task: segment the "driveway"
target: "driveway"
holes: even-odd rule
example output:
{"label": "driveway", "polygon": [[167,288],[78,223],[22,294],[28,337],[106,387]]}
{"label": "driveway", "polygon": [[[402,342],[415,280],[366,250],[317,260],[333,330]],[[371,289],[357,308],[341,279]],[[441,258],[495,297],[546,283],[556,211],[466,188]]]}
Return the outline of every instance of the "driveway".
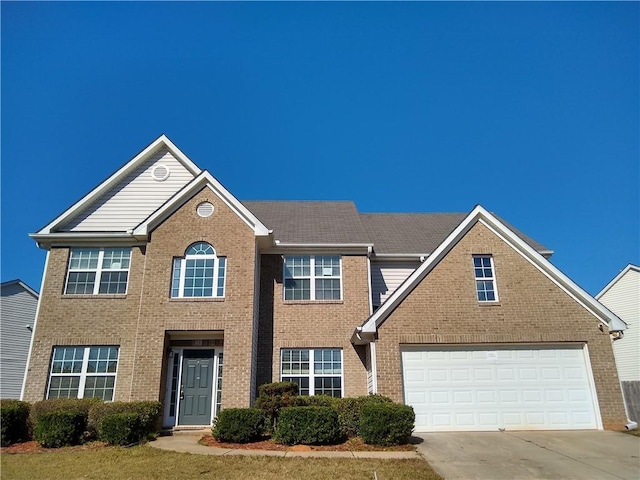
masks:
{"label": "driveway", "polygon": [[414,433],[424,441],[417,445],[419,451],[437,472],[447,480],[462,479],[503,480],[529,479],[636,480],[640,479],[640,438],[622,433],[609,431],[516,431],[512,432],[468,432]]}

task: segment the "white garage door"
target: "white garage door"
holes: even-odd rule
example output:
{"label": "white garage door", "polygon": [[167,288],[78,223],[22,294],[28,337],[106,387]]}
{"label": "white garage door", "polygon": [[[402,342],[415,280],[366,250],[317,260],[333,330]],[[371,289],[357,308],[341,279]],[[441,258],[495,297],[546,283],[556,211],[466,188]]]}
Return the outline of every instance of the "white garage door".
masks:
{"label": "white garage door", "polygon": [[545,347],[528,345],[521,347],[413,347],[402,348],[402,363],[405,403],[412,406],[416,414],[416,431],[473,431],[550,429],[594,429],[599,428],[591,385],[592,381],[582,345]]}

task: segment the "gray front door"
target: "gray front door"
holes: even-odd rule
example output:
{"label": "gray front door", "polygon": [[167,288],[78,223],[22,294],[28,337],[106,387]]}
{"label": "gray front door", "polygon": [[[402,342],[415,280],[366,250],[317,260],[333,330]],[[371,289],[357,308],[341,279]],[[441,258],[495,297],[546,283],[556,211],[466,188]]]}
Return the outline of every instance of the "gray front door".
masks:
{"label": "gray front door", "polygon": [[180,392],[180,401],[178,425],[207,425],[211,423],[212,393],[214,362],[214,350],[184,350]]}

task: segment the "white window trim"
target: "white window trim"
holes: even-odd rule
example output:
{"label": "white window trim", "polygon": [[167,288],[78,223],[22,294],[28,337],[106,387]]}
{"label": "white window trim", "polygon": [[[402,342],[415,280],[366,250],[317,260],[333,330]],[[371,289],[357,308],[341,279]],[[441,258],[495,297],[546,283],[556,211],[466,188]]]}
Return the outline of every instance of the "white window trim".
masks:
{"label": "white window trim", "polygon": [[[492,277],[477,277],[475,273],[475,265],[473,265],[474,269],[474,284],[476,295],[476,299],[478,302],[483,304],[488,303],[494,303],[499,302],[499,300],[495,265],[493,256],[489,254],[477,254],[472,256],[473,259],[478,258],[489,258],[490,262],[491,271]],[[482,300],[478,299],[478,294],[477,281],[493,281],[493,290],[495,299],[491,300]]]}
{"label": "white window trim", "polygon": [[[170,297],[183,299],[202,298],[225,298],[226,292],[226,283],[228,267],[228,263],[226,257],[219,257],[216,252],[214,247],[207,242],[195,242],[198,243],[206,243],[212,247],[214,254],[198,255],[193,254],[189,255],[185,253],[183,257],[174,257],[172,267]],[[194,259],[213,259],[213,270],[214,274],[212,282],[212,295],[208,296],[184,296],[184,287],[186,278],[186,269],[187,261]],[[175,268],[175,260],[181,259],[180,266],[180,273],[178,289],[178,295],[174,297],[173,290],[173,284]],[[218,295],[219,266],[221,258],[225,259],[223,284],[222,285],[222,295]]]}
{"label": "white window trim", "polygon": [[[69,259],[67,267],[67,272],[64,290],[64,295],[126,295],[128,290],[130,269],[131,265],[131,248],[127,247],[108,247],[98,248],[98,257],[97,266],[95,269],[87,268],[85,269],[79,268],[71,270],[72,251],[85,250],[96,250],[96,248],[88,248],[82,247],[80,248],[71,248],[69,252]],[[127,280],[125,290],[124,292],[116,293],[99,293],[102,273],[111,272],[124,272],[127,271]],[[78,293],[68,293],[67,291],[69,279],[71,273],[90,273],[95,271],[95,276],[93,288],[93,292],[80,294]],[[104,254],[106,249],[107,250],[117,249],[124,249],[129,248],[129,265],[126,269],[122,268],[117,269],[111,268],[103,268]]]}
{"label": "white window trim", "polygon": [[[47,387],[46,399],[50,399],[49,398],[52,377],[80,377],[78,388],[78,395],[76,398],[80,399],[84,398],[84,393],[87,377],[114,377],[114,383],[113,390],[115,399],[115,395],[117,384],[117,373],[119,365],[120,345],[91,345],[87,346],[69,345],[56,345],[52,351],[48,382]],[[81,372],[77,373],[53,373],[53,367],[56,348],[84,348]],[[89,353],[91,348],[102,348],[114,347],[118,349],[118,354],[116,360],[116,372],[99,372],[91,373],[87,372],[89,359]],[[105,400],[105,402],[110,402],[115,400]]]}
{"label": "white window trim", "polygon": [[[282,348],[280,352],[280,381],[283,381],[283,377],[305,377],[309,378],[309,396],[315,396],[315,378],[341,377],[341,398],[344,398],[344,354],[342,348],[324,347],[318,347],[316,348]],[[309,350],[309,374],[291,374],[283,375],[282,368],[283,350]],[[341,372],[340,374],[320,374],[316,375],[314,371],[314,358],[316,350],[340,350]]]}
{"label": "white window trim", "polygon": [[[343,301],[344,297],[343,286],[342,255],[327,254],[301,255],[292,254],[292,255],[283,255],[283,300],[287,302],[306,302],[310,301],[317,302],[338,302]],[[316,279],[338,279],[340,287],[340,299],[315,299],[315,285]],[[308,278],[310,281],[310,299],[286,299],[286,280],[303,280]],[[338,257],[340,273],[338,277],[334,276],[315,276],[315,261],[316,257]],[[310,257],[310,276],[287,276],[286,259],[288,257]]]}

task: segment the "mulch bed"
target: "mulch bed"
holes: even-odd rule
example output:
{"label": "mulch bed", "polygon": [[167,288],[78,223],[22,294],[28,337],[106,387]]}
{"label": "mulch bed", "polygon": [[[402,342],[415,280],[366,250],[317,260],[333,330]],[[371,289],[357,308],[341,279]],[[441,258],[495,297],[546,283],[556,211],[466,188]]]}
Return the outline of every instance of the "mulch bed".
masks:
{"label": "mulch bed", "polygon": [[8,453],[8,454],[31,453],[62,452],[82,451],[99,449],[107,447],[107,443],[96,441],[91,442],[81,445],[56,448],[45,448],[35,441],[30,441],[12,445],[10,446],[0,448],[0,454]]}
{"label": "mulch bed", "polygon": [[340,444],[334,445],[298,445],[290,446],[278,444],[266,437],[259,441],[248,443],[229,443],[219,442],[210,435],[204,435],[200,441],[200,444],[207,446],[230,449],[255,450],[288,451],[414,451],[415,447],[412,444],[387,447],[366,444],[360,437],[354,437]]}

